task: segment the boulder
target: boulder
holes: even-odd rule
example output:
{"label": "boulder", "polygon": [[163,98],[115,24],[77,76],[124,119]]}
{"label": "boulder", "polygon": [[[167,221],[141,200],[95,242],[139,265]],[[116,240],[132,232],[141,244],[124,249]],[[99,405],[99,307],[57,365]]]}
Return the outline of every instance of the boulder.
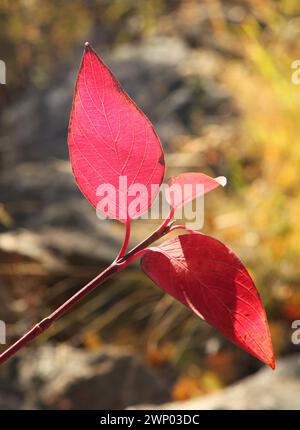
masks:
{"label": "boulder", "polygon": [[25,393],[24,404],[26,408],[53,409],[122,409],[130,405],[147,402],[154,403],[160,403],[166,401],[170,398],[166,382],[132,352],[114,347],[104,347],[95,351],[88,352],[66,345],[54,346],[48,345],[27,352],[19,363],[18,369],[19,377],[19,383]]}
{"label": "boulder", "polygon": [[279,360],[275,371],[265,367],[255,374],[244,379],[239,382],[228,387],[218,393],[201,397],[195,398],[182,402],[172,402],[161,405],[157,407],[154,405],[139,406],[141,408],[165,410],[171,409],[180,410],[188,409],[186,410],[232,410],[236,409],[241,410],[286,410],[291,409],[296,410],[300,410],[300,399],[299,395],[300,389],[300,354],[292,355],[294,356]]}

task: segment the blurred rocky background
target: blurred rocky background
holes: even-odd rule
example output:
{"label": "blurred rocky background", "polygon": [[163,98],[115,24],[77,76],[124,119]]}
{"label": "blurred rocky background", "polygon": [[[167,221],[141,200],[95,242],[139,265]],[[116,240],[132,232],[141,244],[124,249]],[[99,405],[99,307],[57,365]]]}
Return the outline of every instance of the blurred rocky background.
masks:
{"label": "blurred rocky background", "polygon": [[[89,40],[115,73],[127,91],[153,122],[166,152],[167,176],[190,170],[201,171],[213,176],[226,175],[229,186],[206,197],[204,232],[223,240],[241,256],[255,280],[267,309],[276,355],[281,358],[277,373],[262,368],[259,362],[228,342],[212,328],[192,315],[173,299],[164,295],[134,266],[109,281],[57,323],[45,334],[0,370],[0,408],[94,408],[124,408],[139,404],[155,404],[176,407],[219,408],[258,408],[300,408],[300,402],[295,395],[300,386],[299,345],[292,342],[292,322],[300,319],[300,192],[298,174],[300,163],[300,87],[292,84],[292,62],[300,57],[300,3],[296,0],[235,0],[76,0],[72,1],[2,0],[0,4],[0,59],[6,62],[7,84],[0,86],[0,317],[7,325],[7,344],[11,343],[99,272],[116,254],[124,232],[122,226],[110,221],[100,221],[92,208],[77,189],[69,165],[66,136],[75,79],[85,41]],[[136,221],[133,240],[137,240],[154,228],[154,221]]]}

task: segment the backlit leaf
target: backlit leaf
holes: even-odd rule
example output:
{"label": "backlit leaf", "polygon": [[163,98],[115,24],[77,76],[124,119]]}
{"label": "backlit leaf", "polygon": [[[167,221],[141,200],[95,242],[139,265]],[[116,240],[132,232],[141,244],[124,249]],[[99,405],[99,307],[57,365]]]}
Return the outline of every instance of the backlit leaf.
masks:
{"label": "backlit leaf", "polygon": [[181,174],[176,177],[171,177],[168,181],[169,188],[166,189],[166,198],[169,204],[175,209],[180,208],[194,199],[203,195],[216,188],[221,185],[222,186],[226,186],[226,178],[222,176],[217,178],[213,178],[201,173],[191,172]]}
{"label": "backlit leaf", "polygon": [[158,286],[181,302],[196,314],[218,329],[229,339],[273,368],[275,364],[271,340],[266,315],[258,292],[249,274],[244,266],[231,250],[214,238],[201,234],[187,234],[168,240],[158,247],[150,248],[143,256],[141,262],[142,269]]}
{"label": "backlit leaf", "polygon": [[115,77],[90,46],[86,45],[77,80],[69,126],[68,142],[72,168],[78,185],[80,189],[93,206],[104,212],[106,216],[125,222],[129,218],[137,218],[150,207],[156,195],[164,175],[164,156],[160,142],[151,123],[123,90]]}

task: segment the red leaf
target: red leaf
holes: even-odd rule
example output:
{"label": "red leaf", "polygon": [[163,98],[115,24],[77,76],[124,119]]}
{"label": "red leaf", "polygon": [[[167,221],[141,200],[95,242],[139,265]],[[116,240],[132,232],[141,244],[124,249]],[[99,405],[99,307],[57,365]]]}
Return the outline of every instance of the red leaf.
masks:
{"label": "red leaf", "polygon": [[188,307],[196,314],[218,329],[232,341],[273,368],[276,367],[268,325],[264,309],[258,292],[247,270],[230,249],[214,238],[200,234],[189,234],[176,237],[167,241],[158,247],[150,248],[143,256],[141,262],[142,269],[158,286]]}
{"label": "red leaf", "polygon": [[[101,210],[108,216],[125,222],[127,218],[137,218],[150,207],[162,181],[164,173],[164,156],[160,142],[151,123],[142,112],[122,89],[119,82],[87,43],[78,75],[69,126],[68,142],[72,168],[79,188],[93,206]],[[123,179],[119,183],[119,177],[127,177]]]}
{"label": "red leaf", "polygon": [[185,173],[178,175],[180,176],[170,178],[168,182],[169,188],[166,189],[166,197],[168,202],[174,209],[179,208],[196,198],[207,193],[217,187],[226,185],[226,178],[222,176],[216,178],[212,178],[204,174],[200,173],[193,173]]}

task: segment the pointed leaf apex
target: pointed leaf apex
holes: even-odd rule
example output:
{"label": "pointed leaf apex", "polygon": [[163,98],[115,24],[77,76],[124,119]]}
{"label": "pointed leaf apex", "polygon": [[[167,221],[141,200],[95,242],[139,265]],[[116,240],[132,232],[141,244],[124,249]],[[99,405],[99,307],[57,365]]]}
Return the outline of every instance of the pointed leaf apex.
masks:
{"label": "pointed leaf apex", "polygon": [[93,49],[90,43],[91,42],[85,42],[84,47],[84,51],[87,52],[93,51]]}
{"label": "pointed leaf apex", "polygon": [[276,366],[276,364],[274,354],[273,354],[271,358],[267,364],[271,367],[272,370],[275,370]]}

